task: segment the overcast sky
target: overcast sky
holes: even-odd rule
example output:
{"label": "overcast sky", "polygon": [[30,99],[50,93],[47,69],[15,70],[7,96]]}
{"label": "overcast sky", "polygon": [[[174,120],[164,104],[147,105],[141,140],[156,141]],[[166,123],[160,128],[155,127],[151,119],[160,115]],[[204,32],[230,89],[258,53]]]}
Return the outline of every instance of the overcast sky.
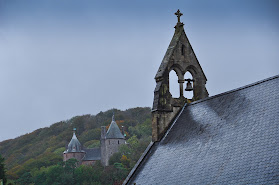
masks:
{"label": "overcast sky", "polygon": [[93,114],[113,108],[117,108],[123,110],[135,107],[152,106],[155,83],[154,77],[161,62],[172,37],[177,19],[174,13],[179,8],[184,15],[181,17],[187,35],[208,80],[207,87],[210,96],[240,87],[278,74],[279,70],[279,4],[276,0],[257,1],[253,0],[223,1],[219,0],[209,1],[189,1],[139,0],[131,1],[55,0],[0,0],[0,129],[0,141],[12,138],[72,117],[78,115]]}

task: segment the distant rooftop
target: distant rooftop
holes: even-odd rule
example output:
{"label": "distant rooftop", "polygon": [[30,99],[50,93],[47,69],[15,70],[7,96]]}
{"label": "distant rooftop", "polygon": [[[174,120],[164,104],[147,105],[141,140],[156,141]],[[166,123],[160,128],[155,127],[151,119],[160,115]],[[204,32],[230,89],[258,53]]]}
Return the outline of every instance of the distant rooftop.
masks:
{"label": "distant rooftop", "polygon": [[85,152],[82,150],[82,146],[77,138],[75,133],[76,129],[74,127],[74,130],[72,138],[69,144],[68,145],[68,149],[65,151],[66,153],[71,152]]}
{"label": "distant rooftop", "polygon": [[112,117],[112,121],[108,130],[106,134],[106,138],[109,139],[123,139],[125,138],[121,132],[116,122],[115,121],[114,114]]}

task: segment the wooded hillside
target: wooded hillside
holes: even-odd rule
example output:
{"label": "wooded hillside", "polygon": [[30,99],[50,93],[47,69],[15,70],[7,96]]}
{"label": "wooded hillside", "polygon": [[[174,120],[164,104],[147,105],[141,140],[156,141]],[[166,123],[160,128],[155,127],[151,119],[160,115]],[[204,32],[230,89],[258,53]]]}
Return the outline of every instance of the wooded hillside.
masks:
{"label": "wooded hillside", "polygon": [[[127,175],[128,171],[132,168],[144,150],[151,140],[151,112],[150,108],[133,108],[125,111],[121,111],[116,109],[112,109],[105,112],[101,112],[96,115],[87,115],[77,116],[65,121],[58,122],[53,124],[49,127],[39,129],[14,139],[7,140],[0,143],[0,153],[5,159],[8,179],[18,179],[29,173],[30,177],[41,172],[44,169],[60,164],[62,160],[62,154],[71,139],[73,127],[77,129],[77,136],[79,140],[84,147],[92,148],[98,146],[101,132],[101,126],[109,126],[114,111],[116,121],[119,126],[124,126],[127,137],[126,138],[129,144],[122,147],[120,152],[112,156],[110,163],[115,169],[124,169],[122,176]],[[80,170],[84,170],[87,168],[82,168]],[[110,182],[114,182],[113,178]]]}

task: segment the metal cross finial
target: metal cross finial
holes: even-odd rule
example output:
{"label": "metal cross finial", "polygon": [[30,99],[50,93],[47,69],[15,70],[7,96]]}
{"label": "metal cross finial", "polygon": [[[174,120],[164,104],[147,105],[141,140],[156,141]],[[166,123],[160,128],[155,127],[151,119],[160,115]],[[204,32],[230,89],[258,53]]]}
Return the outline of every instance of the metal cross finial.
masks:
{"label": "metal cross finial", "polygon": [[179,9],[178,9],[176,13],[174,14],[176,15],[178,19],[178,23],[180,23],[180,17],[184,14],[182,13],[181,13]]}

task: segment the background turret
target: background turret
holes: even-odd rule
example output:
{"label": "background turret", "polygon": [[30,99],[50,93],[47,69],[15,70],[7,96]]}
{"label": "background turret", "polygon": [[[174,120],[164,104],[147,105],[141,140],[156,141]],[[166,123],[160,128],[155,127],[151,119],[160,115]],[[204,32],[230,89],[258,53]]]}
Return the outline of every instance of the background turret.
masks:
{"label": "background turret", "polygon": [[[121,132],[115,120],[114,114],[113,113],[112,120],[112,121],[108,130],[104,138],[101,137],[101,159],[102,163],[104,166],[108,166],[109,164],[109,158],[115,153],[119,151],[119,146],[123,144],[125,144],[125,138],[123,134]],[[102,129],[102,134],[103,132],[103,127]]]}
{"label": "background turret", "polygon": [[76,128],[74,128],[73,131],[73,135],[71,141],[69,142],[67,150],[63,153],[63,161],[67,161],[69,159],[74,158],[78,160],[80,165],[82,161],[82,160],[86,153],[82,150],[82,146],[77,137],[76,136]]}

